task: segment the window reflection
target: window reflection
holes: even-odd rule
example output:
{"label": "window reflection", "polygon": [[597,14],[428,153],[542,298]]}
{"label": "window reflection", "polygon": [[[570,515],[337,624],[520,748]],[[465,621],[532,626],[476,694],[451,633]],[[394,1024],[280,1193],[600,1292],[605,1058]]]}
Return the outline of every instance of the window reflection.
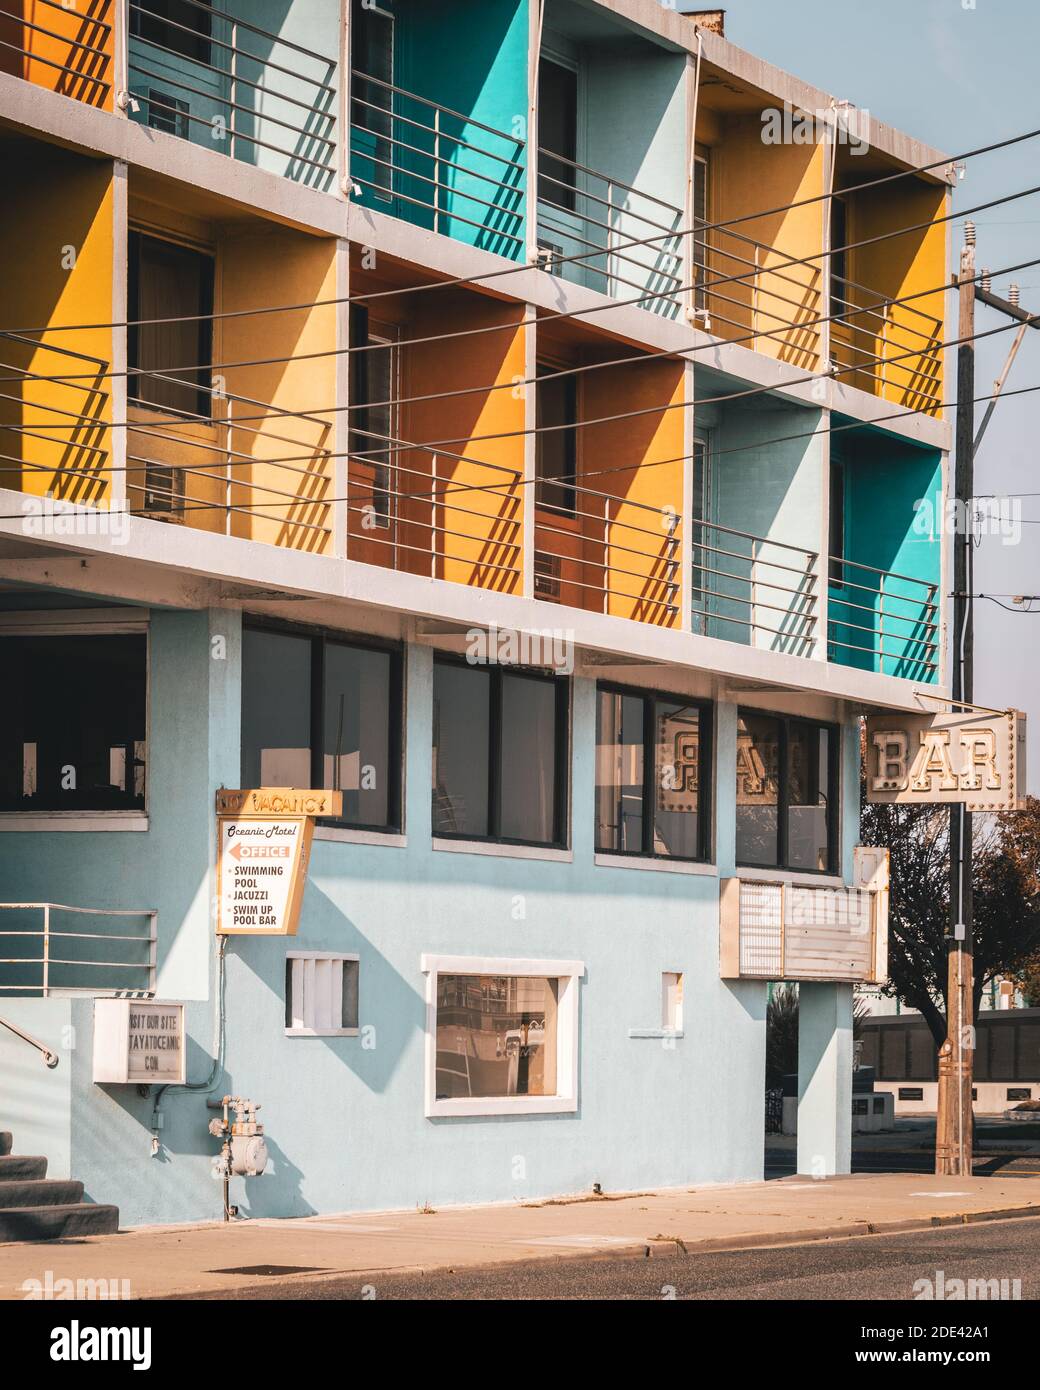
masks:
{"label": "window reflection", "polygon": [[436,1099],[520,1096],[550,1096],[556,1094],[558,980],[544,977],[438,975],[436,1002]]}
{"label": "window reflection", "polygon": [[738,721],[736,780],[736,857],[739,863],[776,867],[779,863],[778,821],[780,721],[766,716],[742,715]]}

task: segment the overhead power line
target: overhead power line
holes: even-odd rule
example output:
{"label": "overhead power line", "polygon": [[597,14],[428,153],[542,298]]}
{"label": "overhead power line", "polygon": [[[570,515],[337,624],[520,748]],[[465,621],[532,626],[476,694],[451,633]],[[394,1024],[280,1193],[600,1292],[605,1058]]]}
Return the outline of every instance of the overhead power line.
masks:
{"label": "overhead power line", "polygon": [[[397,287],[358,296],[344,296],[289,305],[269,306],[204,314],[68,325],[59,325],[11,330],[27,335],[50,332],[94,331],[152,324],[224,319],[308,310],[439,289],[482,284],[488,281],[529,271],[537,268],[526,262],[477,275],[440,279],[409,287]],[[849,189],[833,190],[776,206],[645,238],[625,238],[610,249],[623,250],[727,228],[830,200],[847,192],[857,193],[1003,149],[1037,138],[1040,134],[1039,127],[1034,129],[928,163],[910,167],[860,183]],[[578,263],[608,254],[605,248],[553,258],[555,264]]]}

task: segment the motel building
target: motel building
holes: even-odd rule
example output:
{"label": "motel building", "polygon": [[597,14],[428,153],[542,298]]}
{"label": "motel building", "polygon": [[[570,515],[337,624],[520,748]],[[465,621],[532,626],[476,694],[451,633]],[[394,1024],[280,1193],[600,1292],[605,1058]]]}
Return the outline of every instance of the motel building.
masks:
{"label": "motel building", "polygon": [[[939,153],[731,45],[715,13],[696,20],[649,0],[280,0],[93,0],[89,6],[17,4],[0,27],[0,128],[7,190],[0,309],[0,729],[0,1129],[12,1154],[46,1156],[49,1185],[1,1229],[24,1236],[220,1218],[224,1119],[239,1140],[228,1195],[244,1216],[287,1216],[753,1180],[763,1176],[766,1000],[770,981],[800,980],[799,1169],[821,1175],[849,1171],[852,989],[885,973],[885,864],[857,849],[861,716],[916,711],[949,692],[943,509],[951,438],[944,350],[951,170]],[[782,113],[817,113],[809,138],[765,138]]]}

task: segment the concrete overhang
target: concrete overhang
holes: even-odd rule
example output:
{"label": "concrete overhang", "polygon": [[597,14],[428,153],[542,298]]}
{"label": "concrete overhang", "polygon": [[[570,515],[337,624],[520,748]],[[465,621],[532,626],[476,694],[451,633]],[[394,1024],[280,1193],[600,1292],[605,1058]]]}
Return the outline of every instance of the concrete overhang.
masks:
{"label": "concrete overhang", "polygon": [[[829,697],[859,708],[919,709],[914,682],[827,662],[758,649],[697,634],[672,631],[629,620],[335,558],[293,551],[259,542],[211,534],[134,516],[117,539],[100,532],[100,521],[108,514],[73,506],[61,512],[67,526],[96,527],[99,533],[56,537],[27,535],[23,493],[0,489],[0,581],[104,595],[116,600],[166,606],[254,608],[263,602],[292,603],[294,617],[305,621],[309,602],[335,611],[349,630],[352,612],[395,613],[402,622],[418,618],[470,627],[491,627],[534,633],[554,630],[583,651],[616,655],[628,663],[664,664],[712,673],[731,683]],[[927,686],[929,694],[946,694],[943,687]],[[20,558],[20,548],[28,543],[32,553]]]}

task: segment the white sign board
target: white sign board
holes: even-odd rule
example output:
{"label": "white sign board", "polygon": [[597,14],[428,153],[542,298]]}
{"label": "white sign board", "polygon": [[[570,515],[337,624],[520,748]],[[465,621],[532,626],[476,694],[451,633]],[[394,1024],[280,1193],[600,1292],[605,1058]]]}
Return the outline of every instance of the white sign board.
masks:
{"label": "white sign board", "polygon": [[126,999],[96,999],[94,1006],[93,1075],[94,1082],[122,1084],[184,1084],[186,1077],[184,1015],[184,1003]]}
{"label": "white sign board", "polygon": [[290,914],[305,836],[304,818],[270,819],[251,818],[235,819],[222,817],[219,822],[220,840],[220,931],[224,933],[288,934],[294,927]]}

